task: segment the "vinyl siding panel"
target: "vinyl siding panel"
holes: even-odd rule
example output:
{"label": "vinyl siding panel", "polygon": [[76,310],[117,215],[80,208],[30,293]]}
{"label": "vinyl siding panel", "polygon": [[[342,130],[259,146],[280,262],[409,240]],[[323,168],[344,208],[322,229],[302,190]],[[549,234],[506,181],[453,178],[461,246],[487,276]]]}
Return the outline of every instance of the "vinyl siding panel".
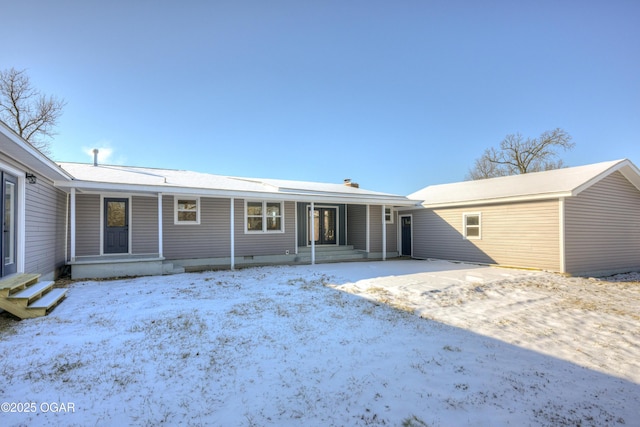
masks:
{"label": "vinyl siding panel", "polygon": [[245,226],[246,217],[245,210],[245,201],[242,199],[235,199],[235,256],[284,255],[288,250],[290,254],[295,254],[295,233],[296,227],[295,202],[284,202],[284,222],[285,232],[265,232],[245,233]]}
{"label": "vinyl siding panel", "polygon": [[393,219],[393,223],[389,224],[386,224],[386,248],[387,252],[394,252],[398,251],[398,219],[397,212],[392,212]]}
{"label": "vinyl siding panel", "polygon": [[382,215],[382,206],[370,205],[369,210],[370,210],[370,214],[369,218],[370,222],[370,252],[377,253],[382,253],[382,226],[383,222]]}
{"label": "vinyl siding panel", "polygon": [[88,194],[78,194],[76,197],[76,256],[96,256],[100,255],[100,218],[101,212],[100,199],[100,195]]}
{"label": "vinyl siding panel", "polygon": [[130,223],[131,227],[131,249],[133,254],[156,254],[159,252],[158,241],[158,201],[157,197],[147,197],[133,196],[131,199],[131,219]]}
{"label": "vinyl siding panel", "polygon": [[362,205],[347,205],[347,238],[348,244],[353,246],[355,249],[366,250],[366,206]]}
{"label": "vinyl siding panel", "polygon": [[214,258],[230,256],[230,199],[200,198],[200,224],[174,224],[174,196],[163,196],[163,255],[168,259]]}
{"label": "vinyl siding panel", "polygon": [[[414,256],[420,258],[436,258],[545,269],[556,271],[560,270],[559,253],[559,202],[555,200],[530,202],[443,209],[427,209],[413,212]],[[463,220],[463,213],[481,213],[481,239],[470,240],[464,239]]]}
{"label": "vinyl siding panel", "polygon": [[640,269],[640,191],[619,172],[615,172],[574,197],[565,200],[565,259],[567,272],[574,274],[626,271]]}
{"label": "vinyl siding panel", "polygon": [[59,269],[66,264],[65,245],[65,235],[66,229],[65,225],[67,194],[57,189],[43,177],[37,176],[37,184],[26,184],[25,193],[25,251],[26,255],[25,264],[25,271],[31,273],[40,273],[44,276],[55,277]]}

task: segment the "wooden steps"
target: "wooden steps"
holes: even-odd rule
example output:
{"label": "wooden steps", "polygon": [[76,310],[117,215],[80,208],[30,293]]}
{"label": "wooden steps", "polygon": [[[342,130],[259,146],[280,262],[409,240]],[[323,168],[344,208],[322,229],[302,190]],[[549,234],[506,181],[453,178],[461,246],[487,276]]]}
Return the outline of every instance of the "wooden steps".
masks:
{"label": "wooden steps", "polygon": [[20,274],[1,280],[0,281],[0,308],[22,319],[44,316],[62,301],[66,295],[67,289],[53,289],[54,282],[50,281],[44,282],[39,282],[40,274]]}

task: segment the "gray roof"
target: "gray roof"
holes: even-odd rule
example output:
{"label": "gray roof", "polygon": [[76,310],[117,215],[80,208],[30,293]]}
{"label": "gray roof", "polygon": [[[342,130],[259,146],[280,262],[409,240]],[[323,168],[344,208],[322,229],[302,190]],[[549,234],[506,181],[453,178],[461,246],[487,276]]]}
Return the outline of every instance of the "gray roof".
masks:
{"label": "gray roof", "polygon": [[208,196],[252,198],[257,197],[284,200],[333,202],[338,203],[365,203],[409,206],[416,203],[403,196],[378,192],[348,186],[341,184],[269,179],[234,177],[189,171],[112,165],[97,165],[78,163],[60,163],[58,164],[74,178],[73,183],[59,183],[64,187],[73,187],[82,191],[113,191],[150,192],[172,194],[194,194]]}
{"label": "gray roof", "polygon": [[587,165],[534,173],[455,183],[429,186],[409,195],[410,199],[421,201],[423,207],[436,207],[455,206],[486,203],[499,203],[513,201],[544,199],[576,196],[582,191],[615,171],[619,171],[640,190],[640,172],[634,164],[626,159],[618,160]]}

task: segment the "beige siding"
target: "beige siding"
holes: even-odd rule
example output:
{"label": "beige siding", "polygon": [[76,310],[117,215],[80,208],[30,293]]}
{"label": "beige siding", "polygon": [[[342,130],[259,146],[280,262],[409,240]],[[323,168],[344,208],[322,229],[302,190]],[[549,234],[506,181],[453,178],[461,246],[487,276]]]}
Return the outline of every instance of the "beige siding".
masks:
{"label": "beige siding", "polygon": [[295,202],[284,202],[284,209],[285,213],[284,222],[285,232],[265,233],[245,233],[245,201],[242,199],[235,199],[235,256],[284,255],[288,250],[290,254],[294,254],[296,249],[295,241],[296,237],[295,232],[296,228]]}
{"label": "beige siding", "polygon": [[386,224],[386,248],[387,252],[394,252],[398,251],[398,219],[397,212],[392,212],[393,218],[393,223],[389,224]]}
{"label": "beige siding", "polygon": [[[546,269],[556,271],[560,270],[559,253],[559,205],[557,200],[442,209],[426,210],[413,212],[413,234],[414,256],[420,258],[436,258]],[[481,213],[481,239],[473,240],[464,240],[463,221],[463,213]]]}
{"label": "beige siding", "polygon": [[132,240],[131,245],[131,250],[133,254],[156,254],[159,252],[158,241],[158,197],[147,197],[133,196],[131,199],[131,236]]}
{"label": "beige siding", "polygon": [[65,250],[65,241],[66,193],[57,189],[43,177],[37,176],[37,184],[26,184],[25,197],[25,251],[26,255],[25,264],[25,271],[31,273],[38,273],[53,277],[66,262]]}
{"label": "beige siding", "polygon": [[366,206],[362,205],[347,205],[347,240],[348,244],[353,246],[355,249],[366,250]]}
{"label": "beige siding", "polygon": [[214,258],[230,256],[230,199],[200,198],[200,224],[195,225],[175,224],[174,215],[174,196],[163,196],[163,255],[168,259]]}
{"label": "beige siding", "polygon": [[640,191],[634,186],[619,172],[615,172],[581,193],[576,197],[567,199],[565,203],[565,225],[566,271],[573,274],[625,271],[640,269]]}
{"label": "beige siding", "polygon": [[100,255],[100,237],[101,233],[100,226],[100,218],[101,212],[100,199],[100,195],[86,194],[78,194],[76,197],[76,256],[95,256]]}

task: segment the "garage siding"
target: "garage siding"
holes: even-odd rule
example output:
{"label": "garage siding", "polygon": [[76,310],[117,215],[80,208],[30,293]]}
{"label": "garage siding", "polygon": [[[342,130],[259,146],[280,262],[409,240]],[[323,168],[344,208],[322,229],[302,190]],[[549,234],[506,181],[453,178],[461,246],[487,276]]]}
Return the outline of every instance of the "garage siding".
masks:
{"label": "garage siding", "polygon": [[[420,258],[435,258],[544,269],[555,271],[560,269],[559,255],[560,249],[559,234],[559,202],[555,200],[545,201],[481,205],[459,208],[427,209],[413,212],[413,222],[414,256]],[[464,213],[477,213],[481,215],[481,239],[470,240],[464,239],[463,218]]]}
{"label": "garage siding", "polygon": [[640,270],[640,191],[619,172],[615,172],[587,189],[576,197],[565,199],[565,225],[566,271],[572,274],[607,273],[636,270]]}

